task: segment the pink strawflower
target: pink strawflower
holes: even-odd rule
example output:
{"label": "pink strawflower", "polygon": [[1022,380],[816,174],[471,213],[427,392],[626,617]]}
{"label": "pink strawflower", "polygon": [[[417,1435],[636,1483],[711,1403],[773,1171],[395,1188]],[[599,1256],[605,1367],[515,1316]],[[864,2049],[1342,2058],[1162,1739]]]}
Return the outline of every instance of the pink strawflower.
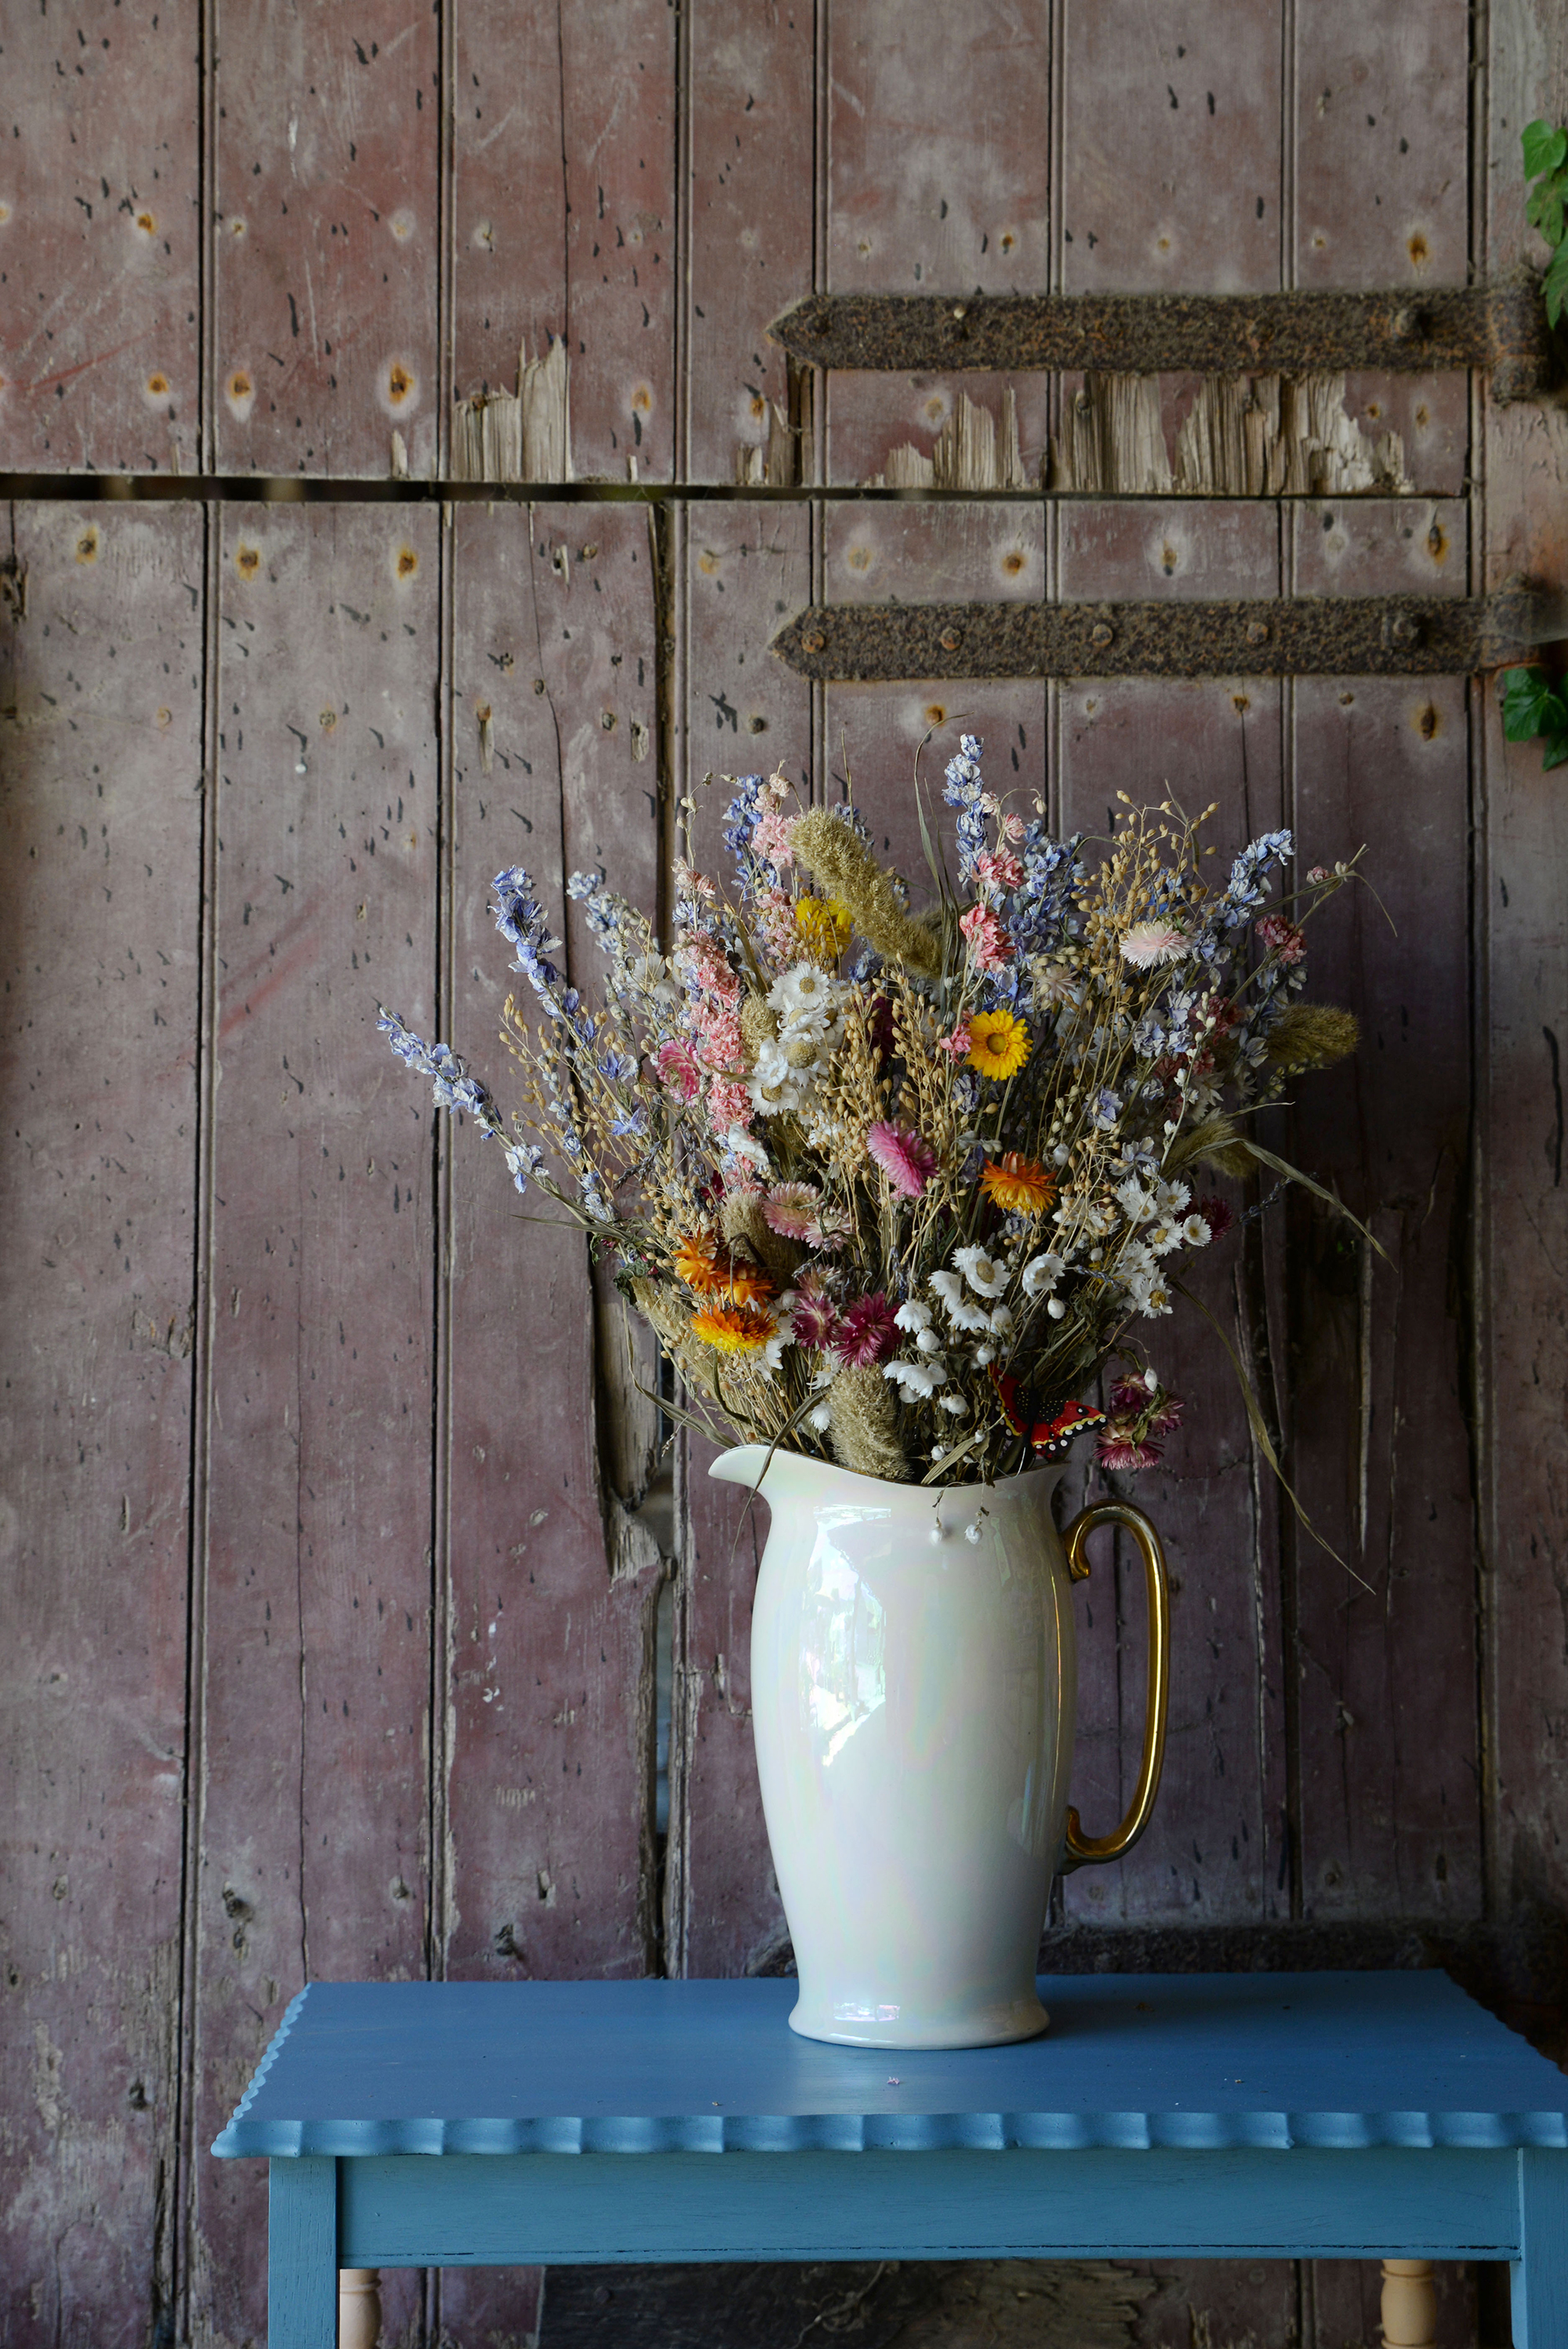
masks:
{"label": "pink strawflower", "polygon": [[717,1077],[710,1086],[707,1100],[707,1111],[710,1125],[717,1133],[724,1135],[736,1124],[748,1129],[754,1112],[754,1106],[745,1087],[725,1077]]}
{"label": "pink strawflower", "polygon": [[838,1319],[833,1341],[834,1350],[842,1363],[856,1367],[869,1367],[890,1358],[900,1340],[893,1309],[883,1292],[880,1291],[863,1297],[844,1309]]}
{"label": "pink strawflower", "polygon": [[1315,885],[1320,885],[1326,883],[1331,876],[1327,868],[1318,864],[1310,869],[1306,877],[1309,884]]}
{"label": "pink strawflower", "polygon": [[764,1216],[770,1229],[780,1236],[795,1239],[805,1239],[822,1195],[816,1186],[800,1181],[774,1185],[767,1193],[764,1204]]}
{"label": "pink strawflower", "polygon": [[1097,1442],[1098,1460],[1102,1466],[1112,1470],[1137,1471],[1154,1465],[1161,1455],[1160,1446],[1146,1440],[1140,1441],[1111,1425],[1101,1432]]}
{"label": "pink strawflower", "polygon": [[799,1284],[791,1317],[792,1332],[797,1343],[815,1350],[826,1350],[833,1346],[838,1324],[836,1309],[817,1278],[808,1274]]}
{"label": "pink strawflower", "polygon": [[938,1040],[937,1048],[955,1061],[965,1060],[972,1048],[972,1037],[967,1024],[961,1022],[949,1035]]}
{"label": "pink strawflower", "polygon": [[988,905],[977,905],[960,918],[959,926],[968,943],[971,956],[976,968],[982,971],[1003,967],[1012,958],[1012,946],[1000,917]]}
{"label": "pink strawflower", "polygon": [[1003,818],[1002,828],[1004,836],[1010,842],[1016,843],[1024,838],[1026,827],[1023,818],[1015,813],[1008,813]]}
{"label": "pink strawflower", "polygon": [[1282,914],[1275,912],[1264,916],[1255,926],[1255,934],[1263,945],[1274,953],[1280,963],[1294,965],[1302,962],[1305,953],[1305,939],[1303,931]]}
{"label": "pink strawflower", "polygon": [[842,1247],[850,1238],[851,1230],[849,1216],[843,1206],[833,1205],[821,1208],[809,1226],[805,1237],[811,1249],[831,1254]]}
{"label": "pink strawflower", "polygon": [[1233,1226],[1234,1220],[1233,1210],[1228,1203],[1217,1196],[1210,1196],[1197,1202],[1195,1210],[1209,1226],[1212,1239],[1216,1240],[1224,1237]]}
{"label": "pink strawflower", "polygon": [[915,1130],[880,1121],[870,1127],[865,1136],[867,1149],[887,1177],[891,1187],[902,1195],[915,1199],[922,1195],[936,1168],[936,1154],[929,1143]]}
{"label": "pink strawflower", "polygon": [[754,853],[766,860],[779,871],[793,863],[793,851],[790,840],[792,821],[779,811],[770,809],[758,817],[752,827],[750,844]]}
{"label": "pink strawflower", "polygon": [[1181,953],[1187,942],[1182,932],[1171,923],[1155,920],[1147,920],[1131,925],[1121,940],[1122,957],[1138,968],[1149,968],[1175,958]]}
{"label": "pink strawflower", "polygon": [[1024,879],[1024,869],[1020,860],[1006,849],[979,854],[975,859],[975,871],[983,882],[1000,890],[1015,890]]}
{"label": "pink strawflower", "polygon": [[1112,1382],[1109,1398],[1112,1414],[1122,1415],[1141,1412],[1152,1399],[1153,1392],[1142,1373],[1135,1371],[1118,1376]]}
{"label": "pink strawflower", "polygon": [[714,900],[716,894],[715,885],[712,881],[684,860],[677,860],[675,868],[675,877],[678,895],[698,902]]}
{"label": "pink strawflower", "polygon": [[681,1040],[672,1038],[658,1047],[654,1064],[661,1083],[683,1102],[690,1102],[698,1093],[701,1081],[697,1062],[688,1045]]}

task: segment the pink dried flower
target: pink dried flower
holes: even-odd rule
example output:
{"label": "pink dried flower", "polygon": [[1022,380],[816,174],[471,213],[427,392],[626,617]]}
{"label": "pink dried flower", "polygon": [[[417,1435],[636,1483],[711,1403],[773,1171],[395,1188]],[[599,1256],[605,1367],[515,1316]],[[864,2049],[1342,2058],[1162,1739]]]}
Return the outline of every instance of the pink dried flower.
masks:
{"label": "pink dried flower", "polygon": [[1142,1373],[1135,1371],[1119,1376],[1112,1382],[1109,1398],[1112,1413],[1116,1415],[1135,1414],[1143,1410],[1152,1399],[1153,1392]]}
{"label": "pink dried flower", "polygon": [[881,1167],[893,1191],[911,1198],[920,1197],[935,1170],[936,1155],[931,1145],[915,1130],[880,1121],[870,1127],[865,1136],[868,1152]]}
{"label": "pink dried flower", "polygon": [[753,1104],[745,1087],[725,1077],[717,1077],[710,1086],[707,1100],[707,1111],[710,1125],[720,1135],[726,1134],[734,1124],[748,1129],[754,1112]]}
{"label": "pink dried flower", "polygon": [[1003,834],[1009,842],[1017,843],[1024,838],[1026,827],[1023,818],[1016,813],[1009,813],[1003,818],[1002,829]]}
{"label": "pink dried flower", "polygon": [[818,1350],[827,1350],[834,1344],[838,1319],[835,1308],[818,1279],[809,1275],[799,1284],[791,1317],[793,1335],[798,1344]]}
{"label": "pink dried flower", "polygon": [[877,1291],[856,1300],[839,1316],[833,1341],[834,1349],[841,1362],[855,1367],[869,1367],[888,1359],[900,1340],[892,1309],[884,1292]]}
{"label": "pink dried flower", "polygon": [[805,1236],[809,1246],[814,1249],[830,1253],[835,1252],[845,1245],[851,1237],[851,1227],[847,1211],[841,1206],[833,1205],[821,1208],[810,1226]]}
{"label": "pink dried flower", "polygon": [[1132,1371],[1115,1378],[1110,1388],[1111,1418],[1108,1421],[1105,1433],[1108,1438],[1137,1444],[1174,1432],[1181,1423],[1184,1414],[1184,1401],[1162,1388],[1151,1373]]}
{"label": "pink dried flower", "polygon": [[975,967],[982,971],[1003,967],[1012,958],[1012,946],[1000,917],[988,905],[977,905],[960,918],[959,926],[965,937]]}
{"label": "pink dried flower", "polygon": [[681,1102],[689,1102],[696,1097],[701,1082],[697,1063],[688,1045],[678,1039],[670,1039],[661,1045],[655,1057],[655,1067],[661,1083]]}
{"label": "pink dried flower", "polygon": [[1210,1196],[1196,1203],[1196,1211],[1209,1226],[1212,1240],[1217,1240],[1224,1237],[1233,1226],[1234,1220],[1233,1210],[1227,1202],[1217,1196]]}
{"label": "pink dried flower", "polygon": [[1137,1471],[1154,1465],[1161,1455],[1160,1446],[1146,1440],[1141,1441],[1123,1432],[1112,1423],[1101,1431],[1097,1442],[1097,1453],[1100,1465],[1112,1470]]}
{"label": "pink dried flower", "polygon": [[982,853],[975,858],[975,870],[981,880],[988,885],[1004,890],[1016,889],[1023,880],[1024,869],[1020,860],[1006,850]]}
{"label": "pink dried flower", "polygon": [[1255,934],[1263,945],[1274,953],[1281,964],[1294,965],[1302,962],[1305,953],[1305,939],[1303,931],[1284,915],[1276,912],[1264,916],[1255,924]]}
{"label": "pink dried flower", "polygon": [[711,1069],[736,1073],[744,1064],[744,1040],[738,1019],[727,1006],[706,1003],[699,1006],[695,1018],[698,1035],[698,1056]]}
{"label": "pink dried flower", "polygon": [[765,1195],[764,1215],[769,1228],[780,1236],[796,1239],[804,1239],[813,1220],[821,1195],[816,1186],[803,1182],[789,1182],[773,1185]]}
{"label": "pink dried flower", "polygon": [[793,901],[787,892],[777,888],[761,888],[756,893],[754,902],[758,925],[769,954],[777,965],[788,966],[796,958],[798,946]]}
{"label": "pink dried flower", "polygon": [[678,894],[696,901],[712,901],[716,895],[715,885],[712,881],[684,860],[677,860],[675,868],[675,877]]}
{"label": "pink dried flower", "polygon": [[1156,920],[1146,920],[1131,925],[1121,939],[1122,957],[1137,968],[1149,968],[1180,957],[1187,943],[1184,934],[1173,924]]}
{"label": "pink dried flower", "polygon": [[1310,885],[1321,885],[1326,883],[1331,876],[1326,867],[1319,864],[1310,869],[1306,877]]}
{"label": "pink dried flower", "polygon": [[949,1035],[938,1040],[937,1048],[955,1061],[965,1060],[972,1048],[972,1038],[967,1023],[961,1022]]}
{"label": "pink dried flower", "polygon": [[778,870],[781,870],[793,862],[793,851],[790,840],[792,821],[778,810],[769,809],[757,819],[751,832],[751,848],[756,854],[765,859]]}

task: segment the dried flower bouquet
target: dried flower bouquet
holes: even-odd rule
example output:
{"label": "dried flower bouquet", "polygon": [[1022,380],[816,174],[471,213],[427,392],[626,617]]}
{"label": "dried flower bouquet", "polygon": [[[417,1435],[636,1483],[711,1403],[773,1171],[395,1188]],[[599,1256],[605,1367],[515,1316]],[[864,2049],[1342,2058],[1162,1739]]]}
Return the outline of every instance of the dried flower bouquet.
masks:
{"label": "dried flower bouquet", "polygon": [[[854,805],[798,808],[784,776],[734,778],[725,840],[738,868],[733,893],[681,862],[673,947],[666,956],[645,918],[592,874],[568,881],[608,962],[603,1000],[592,1005],[550,958],[560,948],[521,867],[496,876],[496,920],[538,1002],[531,1019],[509,997],[501,1033],[520,1070],[521,1105],[509,1119],[446,1044],[428,1046],[385,1010],[379,1022],[406,1064],[433,1080],[436,1101],[495,1139],[518,1191],[536,1184],[609,1253],[625,1293],[675,1359],[696,1424],[825,1456],[880,1478],[934,1484],[992,1480],[1052,1454],[1091,1426],[1108,1467],[1149,1465],[1183,1408],[1141,1360],[1136,1336],[1173,1311],[1183,1264],[1225,1234],[1233,1210],[1199,1186],[1204,1171],[1241,1176],[1257,1164],[1305,1182],[1253,1138],[1249,1123],[1295,1072],[1336,1061],[1356,1046],[1352,1015],[1304,1003],[1304,921],[1353,870],[1314,868],[1298,894],[1267,905],[1295,851],[1288,832],[1268,833],[1242,849],[1219,889],[1202,879],[1201,817],[1130,806],[1092,862],[1082,836],[1056,841],[985,788],[978,740],[967,735],[946,771],[944,799],[956,812],[956,883],[926,837],[936,901],[913,913],[905,884],[878,864]],[[1114,1363],[1106,1409],[1088,1398]]]}

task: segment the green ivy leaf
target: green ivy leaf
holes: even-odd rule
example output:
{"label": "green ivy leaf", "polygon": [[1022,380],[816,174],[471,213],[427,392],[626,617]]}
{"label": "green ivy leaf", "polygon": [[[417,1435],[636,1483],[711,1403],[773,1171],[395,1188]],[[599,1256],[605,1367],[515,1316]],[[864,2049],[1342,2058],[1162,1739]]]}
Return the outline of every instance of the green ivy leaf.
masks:
{"label": "green ivy leaf", "polygon": [[1542,771],[1549,771],[1557,767],[1568,763],[1568,731],[1552,736],[1545,744],[1542,764]]}
{"label": "green ivy leaf", "polygon": [[1562,191],[1553,183],[1549,191],[1548,200],[1543,208],[1538,225],[1542,234],[1548,243],[1555,247],[1561,246],[1563,241],[1564,222],[1564,199]]}
{"label": "green ivy leaf", "polygon": [[1560,245],[1545,274],[1543,288],[1549,323],[1554,327],[1559,324],[1565,305],[1568,301],[1568,245]]}
{"label": "green ivy leaf", "polygon": [[1502,711],[1505,740],[1516,743],[1532,740],[1540,731],[1542,704],[1553,698],[1545,672],[1535,667],[1510,668],[1502,679]]}
{"label": "green ivy leaf", "polygon": [[1543,119],[1538,119],[1527,125],[1522,135],[1525,178],[1533,180],[1542,172],[1553,171],[1568,157],[1568,133]]}

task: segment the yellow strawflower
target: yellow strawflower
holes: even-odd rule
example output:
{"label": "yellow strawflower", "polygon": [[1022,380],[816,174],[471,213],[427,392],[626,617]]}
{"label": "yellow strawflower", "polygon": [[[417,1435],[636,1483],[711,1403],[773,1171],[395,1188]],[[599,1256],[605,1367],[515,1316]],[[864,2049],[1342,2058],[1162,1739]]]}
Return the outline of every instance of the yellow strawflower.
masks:
{"label": "yellow strawflower", "polygon": [[853,925],[848,910],[836,899],[804,896],[796,902],[795,925],[798,936],[806,952],[818,961],[830,965],[835,963],[848,944]]}
{"label": "yellow strawflower", "polygon": [[713,1304],[694,1315],[690,1325],[691,1334],[709,1346],[726,1353],[758,1350],[773,1336],[777,1326],[773,1316],[763,1309],[749,1305]]}
{"label": "yellow strawflower", "polygon": [[966,1061],[984,1074],[997,1079],[1008,1079],[1024,1067],[1032,1047],[1025,1022],[1005,1011],[973,1013],[966,1021],[970,1042]]}

